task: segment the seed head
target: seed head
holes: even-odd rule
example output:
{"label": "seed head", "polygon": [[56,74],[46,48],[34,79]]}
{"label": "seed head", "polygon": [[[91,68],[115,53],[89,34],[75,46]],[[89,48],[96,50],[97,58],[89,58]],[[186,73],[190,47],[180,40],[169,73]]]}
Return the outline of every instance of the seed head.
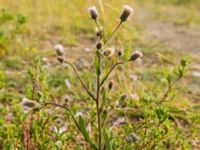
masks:
{"label": "seed head", "polygon": [[143,53],[139,51],[135,51],[131,56],[129,60],[132,61],[134,61],[138,59],[139,58],[143,57]]}
{"label": "seed head", "polygon": [[102,43],[100,42],[99,41],[96,45],[96,47],[98,50],[102,48]]}
{"label": "seed head", "polygon": [[103,51],[103,55],[106,56],[110,57],[113,56],[114,52],[115,54],[115,49],[113,48],[108,48]]}
{"label": "seed head", "polygon": [[64,61],[64,58],[61,56],[57,56],[57,60],[61,63],[65,62]]}
{"label": "seed head", "polygon": [[88,8],[88,12],[90,13],[92,19],[96,20],[98,16],[98,12],[95,6],[92,6]]}
{"label": "seed head", "polygon": [[126,5],[123,5],[123,10],[120,17],[121,21],[123,22],[127,21],[132,14],[133,14],[133,10],[130,6]]}
{"label": "seed head", "polygon": [[64,54],[63,46],[59,44],[55,45],[55,48],[54,48],[56,52],[57,56],[63,56]]}

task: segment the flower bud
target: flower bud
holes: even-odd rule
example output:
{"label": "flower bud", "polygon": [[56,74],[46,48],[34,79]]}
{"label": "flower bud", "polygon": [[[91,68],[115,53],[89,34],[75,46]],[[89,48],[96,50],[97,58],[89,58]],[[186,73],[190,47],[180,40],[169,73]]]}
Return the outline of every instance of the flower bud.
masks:
{"label": "flower bud", "polygon": [[139,51],[136,51],[131,55],[130,60],[133,61],[137,60],[139,58],[143,57],[143,53]]}
{"label": "flower bud", "polygon": [[103,33],[103,27],[98,28],[100,29],[96,28],[96,36],[98,37],[102,37]]}
{"label": "flower bud", "polygon": [[113,87],[113,81],[110,81],[108,85],[109,90],[111,90]]}
{"label": "flower bud", "polygon": [[64,103],[67,104],[72,101],[71,97],[67,95],[65,95],[64,98]]}
{"label": "flower bud", "polygon": [[38,103],[32,100],[26,99],[28,98],[23,98],[22,102],[21,103],[22,106],[24,107],[33,108],[39,105]]}
{"label": "flower bud", "polygon": [[95,6],[90,7],[88,9],[89,14],[90,13],[92,19],[96,20],[98,16],[98,14],[97,10]]}
{"label": "flower bud", "polygon": [[107,48],[109,49],[105,49],[103,52],[103,55],[106,56],[110,57],[115,53],[115,49],[113,48]]}
{"label": "flower bud", "polygon": [[57,59],[60,63],[63,63],[64,62],[64,58],[62,56],[58,56]]}
{"label": "flower bud", "polygon": [[96,46],[96,47],[98,50],[102,48],[102,43],[100,42],[98,42]]}
{"label": "flower bud", "polygon": [[123,49],[119,49],[121,50],[118,50],[117,54],[119,57],[124,55],[124,53]]}
{"label": "flower bud", "polygon": [[133,14],[133,10],[130,6],[126,5],[123,5],[123,10],[120,17],[121,21],[123,22],[127,21],[132,14]]}
{"label": "flower bud", "polygon": [[57,55],[59,56],[63,56],[64,54],[63,46],[59,44],[57,44],[54,49],[55,49]]}
{"label": "flower bud", "polygon": [[124,93],[123,93],[120,98],[120,101],[125,101],[127,99],[127,95]]}

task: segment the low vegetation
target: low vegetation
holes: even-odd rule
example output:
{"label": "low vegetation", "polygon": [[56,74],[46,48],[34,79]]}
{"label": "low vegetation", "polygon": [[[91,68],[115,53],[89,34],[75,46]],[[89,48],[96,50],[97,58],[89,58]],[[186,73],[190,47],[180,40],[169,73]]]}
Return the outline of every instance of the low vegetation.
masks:
{"label": "low vegetation", "polygon": [[[141,9],[146,7],[148,12],[153,10],[155,14],[149,17],[162,21],[172,22],[177,25],[183,25],[195,27],[199,25],[199,18],[196,12],[198,1],[192,0],[171,0],[167,1],[159,0],[132,2],[128,0],[126,2],[135,7],[134,12],[130,6],[125,5],[121,13],[122,0],[98,1],[86,13],[87,8],[93,1],[74,0],[70,6],[63,7],[56,5],[52,1],[26,2],[19,6],[15,3],[10,3],[4,0],[0,0],[3,4],[0,14],[0,113],[0,149],[10,150],[15,149],[81,149],[111,150],[120,149],[128,150],[172,149],[199,149],[199,127],[200,121],[198,96],[200,91],[194,87],[199,83],[198,76],[192,76],[192,70],[193,62],[198,62],[195,55],[175,50],[173,51],[161,42],[145,41],[142,23],[147,24],[149,20],[138,22],[139,18],[134,18]],[[177,8],[178,15],[173,18],[166,18],[166,13]],[[188,14],[183,18],[179,17],[187,12],[186,6],[192,7],[194,13]],[[36,13],[30,17],[34,9],[30,5],[37,9]],[[65,4],[65,0],[60,0],[58,4]],[[17,10],[11,5],[16,5]],[[162,14],[154,15],[161,11]],[[134,20],[132,25],[132,15]]]}

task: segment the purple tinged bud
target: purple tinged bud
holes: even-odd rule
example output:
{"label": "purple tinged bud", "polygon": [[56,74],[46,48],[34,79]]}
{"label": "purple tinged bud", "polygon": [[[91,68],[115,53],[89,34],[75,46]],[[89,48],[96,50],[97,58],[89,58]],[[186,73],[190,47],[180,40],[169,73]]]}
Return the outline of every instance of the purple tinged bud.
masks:
{"label": "purple tinged bud", "polygon": [[121,21],[123,22],[127,21],[132,14],[133,14],[133,10],[130,6],[126,5],[123,5],[123,10],[120,17]]}
{"label": "purple tinged bud", "polygon": [[98,14],[97,10],[95,6],[92,6],[88,8],[88,12],[90,13],[92,19],[96,20],[98,16]]}
{"label": "purple tinged bud", "polygon": [[139,58],[143,57],[143,53],[139,51],[136,51],[131,55],[130,60],[130,61],[134,61],[138,59]]}

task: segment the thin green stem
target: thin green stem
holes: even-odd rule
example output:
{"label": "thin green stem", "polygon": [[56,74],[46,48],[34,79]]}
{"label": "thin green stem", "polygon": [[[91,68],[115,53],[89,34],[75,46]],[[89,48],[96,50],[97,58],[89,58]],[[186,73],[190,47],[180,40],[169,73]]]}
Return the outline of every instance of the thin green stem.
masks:
{"label": "thin green stem", "polygon": [[161,102],[163,102],[168,96],[170,92],[175,85],[181,78],[178,77],[177,79],[172,82],[174,83],[170,83],[169,82],[168,87],[166,91],[161,99],[160,103]]}
{"label": "thin green stem", "polygon": [[75,72],[77,76],[83,87],[91,98],[96,101],[96,99],[94,95],[93,96],[92,92],[90,92],[86,85],[85,85],[78,72],[76,68],[73,64],[68,62],[65,60],[65,63],[69,64],[73,69]]}
{"label": "thin green stem", "polygon": [[112,33],[105,42],[104,44],[106,44],[113,36],[118,30],[122,24],[124,22],[121,21]]}

